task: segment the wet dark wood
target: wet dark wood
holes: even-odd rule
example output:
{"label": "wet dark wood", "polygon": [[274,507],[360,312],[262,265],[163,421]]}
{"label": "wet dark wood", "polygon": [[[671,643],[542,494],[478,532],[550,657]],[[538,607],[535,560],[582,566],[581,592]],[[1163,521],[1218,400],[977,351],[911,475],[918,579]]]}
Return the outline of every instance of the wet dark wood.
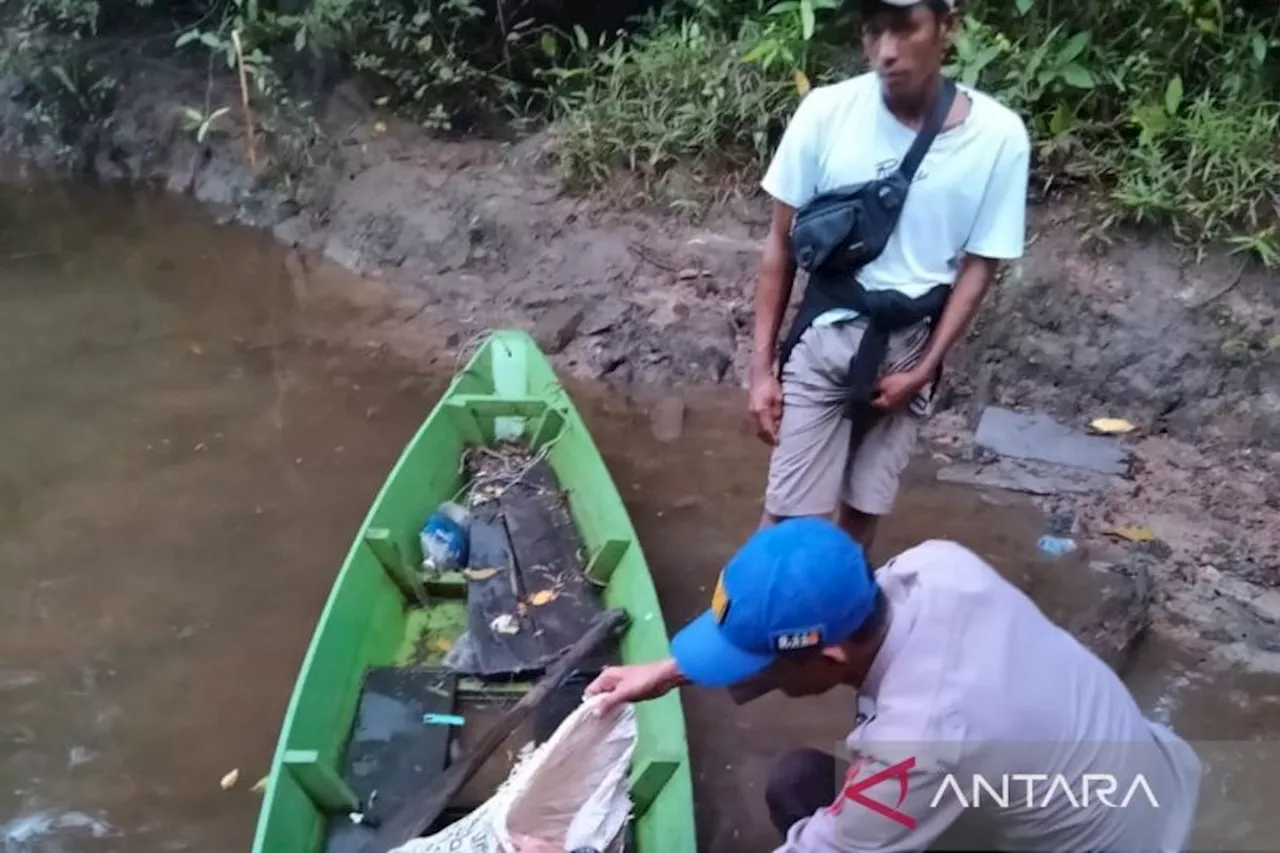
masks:
{"label": "wet dark wood", "polygon": [[355,853],[375,835],[375,826],[399,813],[410,800],[406,798],[441,776],[447,767],[450,741],[455,730],[450,726],[423,723],[424,714],[454,714],[457,676],[449,670],[429,668],[376,667],[368,671],[343,764],[343,776],[371,825],[355,825],[344,812],[331,817],[325,853]]}
{"label": "wet dark wood", "polygon": [[[468,630],[476,651],[474,667],[465,673],[482,677],[489,677],[538,672],[543,667],[544,645],[536,634],[536,625],[519,604],[523,593],[513,559],[507,529],[497,505],[490,505],[478,509],[473,517],[470,530],[470,553],[468,573],[473,577],[490,569],[497,569],[492,575],[479,580],[467,580]],[[519,630],[510,634],[493,631],[494,621],[509,616]]]}
{"label": "wet dark wood", "polygon": [[[505,491],[499,503],[505,519],[528,613],[533,621],[543,660],[549,660],[580,637],[603,608],[598,590],[586,580],[581,540],[567,508],[567,500],[559,488],[552,467],[544,460],[534,465],[519,482]],[[586,665],[603,665],[606,661],[593,661]]]}
{"label": "wet dark wood", "polygon": [[579,670],[583,663],[628,625],[629,618],[625,610],[615,609],[600,614],[583,635],[547,670],[546,675],[499,720],[464,758],[451,766],[435,780],[413,791],[404,798],[405,806],[379,829],[359,853],[385,853],[425,832],[447,808],[457,793],[516,728],[544,702],[567,677]]}

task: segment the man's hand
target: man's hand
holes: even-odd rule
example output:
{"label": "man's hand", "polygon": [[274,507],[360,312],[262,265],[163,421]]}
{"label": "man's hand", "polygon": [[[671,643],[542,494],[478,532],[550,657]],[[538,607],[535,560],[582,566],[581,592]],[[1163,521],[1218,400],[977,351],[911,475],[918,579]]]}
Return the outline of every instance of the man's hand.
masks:
{"label": "man's hand", "polygon": [[773,446],[777,444],[778,431],[782,415],[783,403],[782,389],[779,380],[771,372],[753,371],[749,391],[749,409],[754,419],[758,437],[767,444]]}
{"label": "man's hand", "polygon": [[905,407],[918,392],[928,384],[929,375],[917,368],[911,370],[885,375],[877,383],[876,394],[872,401],[873,406],[884,411],[892,411]]}
{"label": "man's hand", "polygon": [[600,695],[604,697],[596,710],[602,716],[621,703],[643,701],[661,696],[680,684],[682,680],[673,660],[666,660],[657,662],[604,668],[601,673],[584,691],[585,696]]}

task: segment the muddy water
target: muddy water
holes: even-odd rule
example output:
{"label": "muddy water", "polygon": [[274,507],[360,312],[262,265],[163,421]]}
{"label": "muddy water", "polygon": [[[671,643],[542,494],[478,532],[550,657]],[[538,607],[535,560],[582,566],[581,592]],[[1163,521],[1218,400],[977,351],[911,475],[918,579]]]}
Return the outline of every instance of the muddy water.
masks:
{"label": "muddy water", "polygon": [[[351,320],[334,307],[301,306],[296,271],[267,235],[213,225],[202,212],[173,200],[47,187],[0,194],[0,611],[0,851],[242,851],[249,845],[259,800],[247,789],[266,767],[295,672],[333,573],[370,498],[447,377],[417,370],[373,347],[335,349],[311,342],[314,330]],[[673,626],[702,608],[721,561],[756,523],[765,452],[743,428],[737,396],[720,393],[691,400],[683,437],[662,445],[650,433],[645,404],[576,384],[573,388],[631,508]],[[762,774],[769,758],[788,745],[832,746],[848,725],[850,697],[836,695],[798,705],[771,698],[739,710],[715,693],[686,694],[698,790],[702,850],[769,850],[774,840],[760,809]],[[1143,705],[1195,738],[1252,740],[1280,735],[1276,682],[1216,669],[1180,647],[1152,643],[1132,678]],[[1032,560],[1043,521],[1026,503],[935,484],[920,467],[877,545],[881,557],[930,535],[958,538],[1007,568]],[[1242,830],[1241,844],[1273,830],[1264,798],[1260,807],[1240,800],[1210,816]],[[218,780],[235,767],[240,783],[224,792]]]}

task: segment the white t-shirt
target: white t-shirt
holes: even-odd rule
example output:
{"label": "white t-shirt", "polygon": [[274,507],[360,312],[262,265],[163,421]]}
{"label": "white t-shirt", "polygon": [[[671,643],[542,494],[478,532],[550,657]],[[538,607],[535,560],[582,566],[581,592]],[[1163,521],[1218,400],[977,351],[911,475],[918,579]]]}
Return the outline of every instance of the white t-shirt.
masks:
{"label": "white t-shirt", "polygon": [[929,849],[956,820],[983,817],[994,849],[1033,851],[1111,851],[1115,853],[1166,853],[1185,849],[1199,797],[1202,764],[1190,746],[1170,730],[1146,718],[1123,683],[1107,665],[1042,613],[1033,601],[970,550],[954,542],[929,540],[904,552],[879,569],[876,577],[891,607],[887,635],[859,691],[860,706],[871,712],[846,739],[850,757],[864,759],[830,806],[794,825],[777,853],[896,853]]}
{"label": "white t-shirt", "polygon": [[[916,174],[896,228],[882,254],[859,272],[859,281],[867,290],[896,289],[916,298],[938,284],[954,284],[962,252],[1006,260],[1023,255],[1030,144],[1025,125],[1016,113],[987,95],[957,84],[957,97],[964,93],[971,99],[971,111],[961,124],[938,133]],[[798,107],[785,132],[761,185],[772,197],[798,208],[818,193],[869,180],[895,169],[917,134],[885,107],[877,75],[869,72],[842,82],[812,89]]]}

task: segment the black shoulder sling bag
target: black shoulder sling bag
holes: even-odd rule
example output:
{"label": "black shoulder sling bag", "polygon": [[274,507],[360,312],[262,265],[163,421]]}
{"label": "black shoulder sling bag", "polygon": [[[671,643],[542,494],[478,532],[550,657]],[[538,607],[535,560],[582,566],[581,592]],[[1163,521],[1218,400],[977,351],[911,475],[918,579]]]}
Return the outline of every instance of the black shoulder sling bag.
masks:
{"label": "black shoulder sling bag", "polygon": [[852,274],[881,254],[895,228],[914,176],[950,110],[956,91],[953,81],[944,79],[938,96],[920,131],[896,170],[880,178],[818,194],[796,212],[790,236],[793,256],[798,266],[807,272],[840,273]]}
{"label": "black shoulder sling bag", "polygon": [[791,250],[797,266],[810,274],[806,292],[780,352],[779,373],[802,334],[819,315],[832,308],[849,308],[868,317],[868,327],[851,362],[846,382],[850,415],[870,404],[879,369],[888,351],[889,332],[938,316],[945,305],[951,286],[939,285],[915,300],[896,291],[865,291],[857,281],[857,271],[882,253],[897,224],[913,178],[951,108],[957,91],[954,82],[943,78],[940,91],[922,127],[897,169],[883,177],[821,193],[796,211],[790,236]]}

